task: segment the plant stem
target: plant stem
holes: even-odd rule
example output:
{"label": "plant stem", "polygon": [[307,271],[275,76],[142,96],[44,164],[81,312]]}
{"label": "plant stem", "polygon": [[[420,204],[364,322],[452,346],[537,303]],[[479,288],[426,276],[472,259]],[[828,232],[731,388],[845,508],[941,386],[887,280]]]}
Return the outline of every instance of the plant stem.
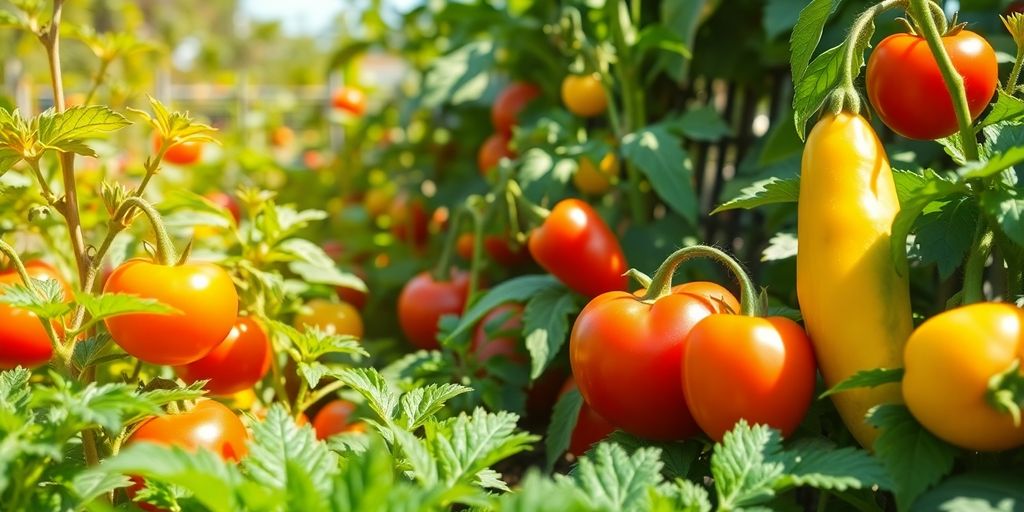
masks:
{"label": "plant stem", "polygon": [[126,199],[118,209],[115,217],[123,217],[130,208],[137,208],[143,212],[149,220],[156,239],[157,256],[161,264],[169,266],[174,266],[177,262],[177,257],[176,252],[164,226],[161,217],[154,207],[146,201],[140,197],[134,196]]}
{"label": "plant stem", "polygon": [[[607,2],[610,27],[616,51],[618,76],[622,92],[624,124],[620,126],[623,135],[631,133],[643,127],[645,120],[643,91],[636,82],[637,75],[631,53],[633,26],[625,0],[616,0]],[[627,161],[625,167],[629,184],[627,194],[633,219],[637,224],[645,224],[649,218],[640,184],[641,180],[639,172],[631,162]]]}
{"label": "plant stem", "polygon": [[740,285],[741,305],[741,314],[749,316],[762,316],[762,307],[755,288],[751,280],[740,264],[733,258],[724,252],[713,247],[701,245],[695,245],[678,250],[666,258],[653,277],[645,295],[642,300],[647,301],[654,301],[672,293],[672,278],[679,266],[686,261],[697,258],[709,258],[723,266],[736,278]]}
{"label": "plant stem", "polygon": [[93,78],[92,84],[84,102],[84,106],[88,106],[91,102],[102,83],[105,77],[108,68],[112,61],[111,59],[105,57],[101,59],[99,68]]}
{"label": "plant stem", "polygon": [[1024,43],[1017,46],[1016,58],[1010,74],[1006,84],[1004,87],[1004,92],[1012,96],[1016,89],[1022,66],[1024,63]]}
{"label": "plant stem", "polygon": [[[31,160],[25,160],[33,171],[42,191],[43,198],[52,206],[56,206],[57,198],[40,168],[38,159]],[[64,212],[58,209],[63,216]]]}
{"label": "plant stem", "polygon": [[843,52],[843,64],[841,70],[841,84],[833,93],[833,100],[830,106],[832,113],[837,114],[841,111],[847,111],[857,114],[861,113],[861,100],[854,84],[855,78],[859,75],[860,65],[854,65],[857,58],[858,48],[865,48],[867,41],[863,40],[871,36],[867,29],[873,26],[874,18],[885,11],[906,4],[907,0],[884,0],[867,9],[857,16],[844,43]]}
{"label": "plant stem", "polygon": [[962,294],[962,304],[966,305],[983,301],[984,297],[983,284],[985,266],[991,250],[993,241],[993,231],[988,228],[984,218],[979,218],[976,234],[967,260],[965,264]]}
{"label": "plant stem", "polygon": [[25,285],[27,287],[34,292],[38,293],[32,280],[28,273],[26,268],[20,258],[15,249],[3,240],[0,238],[0,254],[4,255],[8,258]]}
{"label": "plant stem", "polygon": [[942,35],[929,12],[929,0],[910,0],[911,14],[924,33],[922,35],[926,40],[932,53],[935,58],[953,102],[959,129],[962,147],[967,160],[976,161],[980,158],[970,111],[967,99],[962,76],[956,70],[942,43]]}
{"label": "plant stem", "polygon": [[449,227],[449,231],[445,239],[443,248],[437,263],[433,269],[432,276],[435,281],[442,282],[450,281],[452,255],[454,252],[462,220],[468,213],[465,206],[458,207],[453,216]]}
{"label": "plant stem", "polygon": [[[467,201],[467,210],[472,221],[472,227],[474,235],[473,242],[473,246],[467,295],[470,298],[474,297],[479,286],[479,276],[483,259],[484,225],[487,216],[487,212],[483,211],[484,207],[478,196],[470,197]],[[467,301],[465,307],[469,308],[469,301]]]}
{"label": "plant stem", "polygon": [[328,395],[336,391],[345,385],[344,381],[336,380],[318,389],[307,397],[305,401],[306,403],[299,404],[299,412],[303,411]]}

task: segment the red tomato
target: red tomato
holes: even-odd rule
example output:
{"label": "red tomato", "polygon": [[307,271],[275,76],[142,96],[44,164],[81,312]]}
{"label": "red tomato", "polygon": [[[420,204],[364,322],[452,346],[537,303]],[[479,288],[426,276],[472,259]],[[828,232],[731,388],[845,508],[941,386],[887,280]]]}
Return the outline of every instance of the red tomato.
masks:
{"label": "red tomato", "polygon": [[517,155],[509,148],[510,138],[506,134],[498,132],[489,136],[480,147],[478,151],[477,158],[478,167],[480,174],[485,176],[498,166],[502,158],[514,159]]}
{"label": "red tomato", "polygon": [[691,331],[683,350],[682,384],[690,410],[701,429],[717,442],[742,418],[753,424],[765,424],[782,431],[783,438],[789,436],[802,421],[813,399],[816,376],[816,366],[811,342],[801,327],[791,320],[781,317],[762,318],[730,314],[714,314],[699,322]]}
{"label": "red tomato", "polygon": [[128,353],[143,361],[154,364],[183,365],[196,361],[208,354],[227,337],[237,319],[238,296],[230,275],[219,266],[209,263],[190,263],[174,266],[160,265],[144,259],[131,259],[119,266],[109,277],[104,287],[104,293],[123,293],[156,300],[179,311],[168,315],[140,313],[117,316],[104,320],[113,340]]}
{"label": "red tomato", "polygon": [[[177,165],[190,165],[200,161],[202,150],[202,142],[182,142],[170,146],[164,154],[163,161]],[[158,134],[154,134],[153,142],[154,150],[158,152],[164,141]]]}
{"label": "red tomato", "polygon": [[533,84],[521,82],[512,82],[497,96],[491,111],[493,125],[498,132],[510,133],[513,126],[518,125],[518,116],[530,101],[541,95],[541,90]]}
{"label": "red tomato", "polygon": [[[883,122],[896,132],[907,138],[924,140],[941,138],[956,133],[958,128],[953,102],[925,39],[915,35],[903,33],[889,36],[880,42],[869,57],[867,68],[866,83],[869,100]],[[961,30],[955,34],[942,38],[943,45],[963,80],[972,120],[978,117],[992,98],[998,81],[998,69],[994,51],[985,39],[968,30]]]}
{"label": "red tomato", "polygon": [[586,402],[594,411],[613,425],[636,436],[658,440],[676,440],[688,438],[698,433],[699,429],[688,409],[681,383],[683,375],[682,353],[688,336],[696,324],[712,314],[725,312],[738,302],[728,290],[710,283],[686,283],[673,288],[672,293],[647,304],[639,295],[616,291],[605,293],[590,301],[578,317],[571,332],[569,344],[570,360],[576,382]]}
{"label": "red tomato", "polygon": [[528,261],[530,256],[526,246],[517,244],[509,240],[507,236],[487,235],[484,240],[484,247],[486,251],[494,261],[504,266],[509,267],[520,265]]}
{"label": "red tomato", "polygon": [[365,431],[365,424],[358,422],[354,422],[350,421],[352,413],[356,410],[356,405],[346,400],[339,399],[330,402],[320,409],[318,413],[314,416],[313,425],[317,439],[326,439],[334,435],[345,432],[360,431]]}
{"label": "red tomato", "polygon": [[[599,442],[611,434],[616,430],[614,426],[595,412],[584,402],[578,414],[576,424],[572,433],[568,452],[577,457],[582,456],[593,445]],[[560,396],[578,387],[571,376],[563,385]]]}
{"label": "red tomato", "polygon": [[154,417],[144,420],[128,439],[128,443],[147,442],[164,445],[174,445],[193,451],[202,448],[210,450],[229,461],[238,461],[247,454],[248,433],[238,416],[227,407],[214,400],[200,400],[191,411]]}
{"label": "red tomato", "polygon": [[[41,321],[34,313],[2,303],[0,303],[0,369],[10,369],[19,365],[30,368],[42,365],[49,361],[52,355],[52,347],[51,342]],[[72,290],[56,269],[42,261],[29,261],[24,265],[30,277],[39,280],[55,280],[61,284],[67,299],[72,298]],[[24,284],[14,268],[0,272],[0,285]]]}
{"label": "red tomato", "polygon": [[239,317],[227,337],[208,354],[202,358],[186,365],[175,367],[177,375],[188,383],[209,379],[205,387],[213,395],[230,395],[251,388],[265,376],[271,363],[272,351],[271,345],[266,334],[260,325],[250,317]]}
{"label": "red tomato", "polygon": [[358,88],[350,87],[341,87],[332,95],[332,105],[333,107],[347,112],[355,116],[361,116],[365,113],[367,100],[364,92]]}
{"label": "red tomato", "polygon": [[471,343],[471,350],[480,364],[484,364],[493,357],[503,357],[514,363],[526,364],[529,360],[529,354],[526,349],[522,335],[524,307],[520,304],[514,303],[508,303],[495,308],[485,315],[476,327]]}
{"label": "red tomato", "polygon": [[608,226],[590,205],[577,199],[566,199],[557,203],[541,226],[534,230],[528,241],[529,252],[537,263],[572,289],[591,298],[609,291],[626,289],[628,279],[623,275],[628,267],[619,242]]}
{"label": "red tomato", "polygon": [[391,229],[392,233],[398,240],[411,243],[415,248],[421,248],[425,246],[428,240],[429,232],[428,228],[429,218],[426,209],[421,201],[417,199],[410,199],[408,194],[400,194],[393,202],[389,211],[392,223]]}
{"label": "red tomato", "polygon": [[204,197],[215,204],[228,210],[237,225],[241,220],[241,208],[239,202],[232,196],[223,192],[209,192]]}
{"label": "red tomato", "polygon": [[417,275],[408,282],[400,293],[398,301],[398,315],[401,328],[411,343],[417,347],[424,349],[436,349],[440,347],[437,338],[439,320],[443,315],[461,315],[467,299],[469,279],[467,273],[453,269],[449,281],[437,281],[430,272],[423,272]]}

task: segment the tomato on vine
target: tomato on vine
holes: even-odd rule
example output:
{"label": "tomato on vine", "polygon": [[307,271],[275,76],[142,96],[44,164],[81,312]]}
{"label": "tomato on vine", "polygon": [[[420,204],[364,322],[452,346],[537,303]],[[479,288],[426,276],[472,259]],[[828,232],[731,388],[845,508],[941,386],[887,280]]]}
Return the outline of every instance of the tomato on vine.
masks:
{"label": "tomato on vine", "polygon": [[606,193],[611,187],[613,181],[619,177],[621,170],[620,164],[614,153],[609,153],[603,157],[597,166],[588,156],[581,157],[577,169],[572,178],[574,186],[583,194],[590,196],[596,196]]}
{"label": "tomato on vine", "polygon": [[521,112],[531,101],[540,96],[541,92],[537,86],[523,82],[512,82],[500,92],[492,106],[491,115],[493,127],[499,132],[510,133],[513,126],[517,125],[519,121],[518,117]]}
{"label": "tomato on vine", "polygon": [[[599,415],[588,405],[584,401],[576,418],[576,423],[571,435],[568,453],[580,458],[590,447],[604,439],[614,432],[616,428],[606,420]],[[577,387],[574,379],[570,377],[563,386],[559,394],[560,396],[564,395]]]}
{"label": "tomato on vine", "polygon": [[345,302],[332,302],[321,299],[314,299],[304,305],[295,318],[295,327],[300,329],[317,328],[330,335],[345,335],[357,337],[362,337],[364,332],[364,326],[361,315],[356,307]]}
{"label": "tomato on vine", "polygon": [[353,87],[345,86],[336,90],[332,96],[331,101],[333,107],[355,116],[362,116],[365,112],[367,99],[365,93],[360,89]]}
{"label": "tomato on vine", "polygon": [[326,439],[334,435],[345,432],[365,431],[365,423],[351,421],[351,417],[356,409],[356,405],[350,401],[339,399],[330,402],[318,411],[314,418],[312,423],[317,439]]}
{"label": "tomato on vine", "polygon": [[[868,60],[866,75],[866,86],[869,100],[883,122],[895,132],[907,138],[923,140],[943,138],[958,132],[958,125],[953,102],[936,61],[925,39],[915,34],[901,33],[884,38],[872,52]],[[942,37],[942,43],[956,70],[962,77],[972,121],[982,112],[992,98],[998,82],[998,68],[994,50],[984,38],[968,30],[954,28],[951,33]]]}
{"label": "tomato on vine", "polygon": [[213,395],[220,396],[230,395],[250,389],[266,375],[271,363],[272,347],[265,331],[251,316],[239,317],[226,338],[209,353],[201,359],[185,365],[175,367],[176,374],[184,381],[190,383],[200,380],[209,380],[204,387]]}
{"label": "tomato on vine", "polygon": [[429,272],[422,272],[411,279],[403,288],[398,299],[398,315],[401,328],[408,340],[416,347],[429,350],[439,348],[437,337],[439,319],[445,315],[460,315],[468,298],[469,275],[464,272],[454,269],[447,278],[437,278]]}
{"label": "tomato on vine", "polygon": [[585,75],[567,75],[563,80],[561,87],[561,94],[563,102],[568,110],[575,115],[583,117],[593,117],[604,113],[607,108],[608,100],[599,76],[595,73]]}
{"label": "tomato on vine", "polygon": [[240,223],[242,214],[241,207],[237,199],[226,193],[218,191],[207,193],[204,197],[215,204],[224,208],[229,211],[236,224]]}
{"label": "tomato on vine", "polygon": [[429,234],[429,223],[430,217],[427,212],[426,208],[421,200],[410,198],[408,194],[403,193],[395,197],[388,212],[391,220],[391,232],[398,240],[411,243],[416,248],[421,248],[426,245]]}
{"label": "tomato on vine", "polygon": [[[52,355],[52,345],[44,327],[35,313],[0,302],[0,369],[9,369],[20,365],[30,368],[42,365],[49,361]],[[67,299],[72,297],[72,289],[55,268],[40,260],[33,260],[24,264],[30,278],[38,280],[54,280],[60,284]],[[0,285],[24,284],[15,269],[0,272]]]}
{"label": "tomato on vine", "polygon": [[128,439],[128,443],[147,442],[157,444],[179,446],[187,450],[208,449],[219,455],[225,460],[238,461],[247,454],[248,433],[238,416],[225,406],[214,400],[205,399],[199,401],[190,411],[153,417],[142,421]]}
{"label": "tomato on vine", "polygon": [[[202,142],[196,141],[190,141],[186,142],[178,142],[168,147],[164,155],[163,160],[172,164],[184,166],[195,164],[200,160],[202,153]],[[160,147],[165,143],[159,134],[154,134],[153,143],[154,151],[159,151]]]}
{"label": "tomato on vine", "polygon": [[509,135],[499,132],[489,136],[479,148],[477,156],[477,162],[479,171],[481,175],[487,175],[498,166],[502,158],[514,159],[517,155],[509,148],[510,140]]}
{"label": "tomato on vine", "polygon": [[474,331],[471,341],[471,351],[474,355],[478,363],[482,365],[494,357],[503,357],[512,363],[523,364],[529,362],[529,354],[526,349],[522,335],[524,307],[520,304],[514,303],[508,303],[494,308],[481,319]]}

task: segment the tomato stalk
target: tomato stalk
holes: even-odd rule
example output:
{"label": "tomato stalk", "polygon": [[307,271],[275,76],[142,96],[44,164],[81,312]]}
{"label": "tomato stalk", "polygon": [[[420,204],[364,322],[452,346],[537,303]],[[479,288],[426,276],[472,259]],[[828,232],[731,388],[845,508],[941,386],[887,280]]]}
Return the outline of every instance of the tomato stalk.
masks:
{"label": "tomato stalk", "polygon": [[861,112],[861,99],[854,84],[855,78],[859,75],[860,63],[855,64],[858,54],[858,48],[862,49],[866,47],[873,31],[874,18],[886,11],[907,4],[907,0],[884,0],[867,9],[856,18],[844,43],[841,85],[831,93],[828,108],[834,114],[846,111],[858,114]]}
{"label": "tomato stalk", "polygon": [[439,259],[432,272],[433,278],[437,281],[449,281],[451,272],[451,262],[459,233],[459,229],[465,216],[469,214],[465,206],[460,206],[456,211],[452,218],[447,236],[444,243]]}
{"label": "tomato stalk", "polygon": [[1013,95],[1016,91],[1018,81],[1022,66],[1024,63],[1024,15],[1017,13],[1010,16],[1001,16],[1000,18],[1006,28],[1010,33],[1015,43],[1017,49],[1014,64],[1008,79],[1003,89],[1006,94]]}
{"label": "tomato stalk", "polygon": [[168,266],[174,266],[179,263],[173,244],[163,224],[161,216],[152,205],[140,197],[130,197],[124,201],[118,210],[118,214],[123,215],[127,215],[126,211],[131,208],[137,208],[146,216],[150,223],[156,239],[156,251],[157,260],[162,264]]}
{"label": "tomato stalk", "polygon": [[686,261],[697,258],[706,258],[711,259],[723,266],[735,277],[740,286],[740,303],[742,315],[758,317],[763,316],[763,307],[760,299],[757,294],[756,289],[748,275],[737,261],[726,253],[713,247],[702,245],[696,245],[677,250],[662,263],[653,277],[642,300],[651,303],[672,293],[672,278],[679,266]]}
{"label": "tomato stalk", "polygon": [[938,65],[944,81],[952,99],[957,120],[962,147],[967,160],[976,161],[980,158],[968,102],[962,76],[956,70],[951,59],[942,44],[942,34],[934,19],[930,14],[930,0],[910,0],[910,9],[911,15],[922,33]]}
{"label": "tomato stalk", "polygon": [[[618,77],[622,92],[625,123],[619,127],[623,133],[617,134],[621,137],[644,126],[646,119],[643,88],[637,83],[637,69],[629,55],[629,49],[635,44],[636,32],[634,24],[640,20],[631,20],[629,11],[624,0],[606,2],[611,30],[616,49]],[[629,185],[627,194],[634,221],[641,225],[647,222],[647,211],[643,194],[640,187],[640,173],[628,159],[625,166]]]}
{"label": "tomato stalk", "polygon": [[[479,285],[479,277],[483,256],[484,225],[489,209],[483,199],[479,196],[474,195],[467,198],[465,208],[469,215],[472,222],[472,228],[474,235],[467,297],[472,298],[477,292]],[[467,301],[467,308],[470,302]]]}
{"label": "tomato stalk", "polygon": [[1024,376],[1021,372],[1021,362],[1019,358],[1014,360],[1004,372],[992,376],[988,383],[987,400],[997,411],[1012,415],[1014,427],[1021,427],[1021,407],[1024,402]]}
{"label": "tomato stalk", "polygon": [[993,240],[993,231],[988,228],[984,219],[979,217],[977,229],[964,269],[962,304],[965,305],[983,301],[984,299],[983,285],[985,265],[991,251]]}

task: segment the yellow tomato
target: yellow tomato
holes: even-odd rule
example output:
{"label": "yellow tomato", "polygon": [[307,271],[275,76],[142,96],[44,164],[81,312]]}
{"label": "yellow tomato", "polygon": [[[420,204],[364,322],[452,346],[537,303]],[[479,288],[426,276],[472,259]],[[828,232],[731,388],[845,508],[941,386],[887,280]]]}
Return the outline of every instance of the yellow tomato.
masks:
{"label": "yellow tomato", "polygon": [[595,166],[591,159],[585,156],[581,158],[577,171],[573,176],[573,182],[578,191],[586,195],[599,195],[608,191],[611,186],[613,179],[617,179],[620,173],[619,161],[613,153],[608,153],[601,161],[599,166]]}
{"label": "yellow tomato", "polygon": [[562,99],[567,109],[574,114],[583,117],[593,117],[601,114],[606,110],[608,101],[598,74],[588,75],[567,75],[563,81],[561,88]]}
{"label": "yellow tomato", "polygon": [[329,334],[348,335],[362,338],[364,327],[360,313],[355,307],[345,302],[334,303],[320,299],[310,300],[295,317],[295,327],[301,329],[315,327]]}

